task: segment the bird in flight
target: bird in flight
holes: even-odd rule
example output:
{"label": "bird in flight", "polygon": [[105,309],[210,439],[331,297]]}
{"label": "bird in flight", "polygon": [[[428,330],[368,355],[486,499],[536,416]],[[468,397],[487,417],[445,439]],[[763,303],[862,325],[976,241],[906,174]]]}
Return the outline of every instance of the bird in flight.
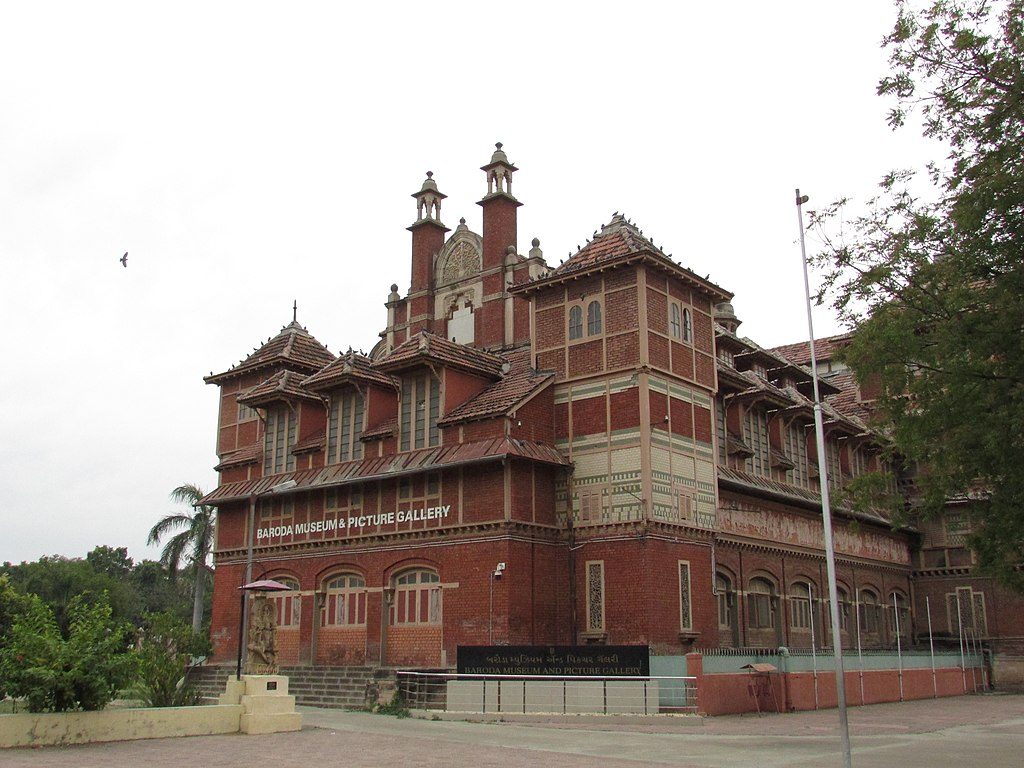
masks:
{"label": "bird in flight", "polygon": [[124,254],[119,260],[123,267],[127,268],[128,252],[125,252]]}

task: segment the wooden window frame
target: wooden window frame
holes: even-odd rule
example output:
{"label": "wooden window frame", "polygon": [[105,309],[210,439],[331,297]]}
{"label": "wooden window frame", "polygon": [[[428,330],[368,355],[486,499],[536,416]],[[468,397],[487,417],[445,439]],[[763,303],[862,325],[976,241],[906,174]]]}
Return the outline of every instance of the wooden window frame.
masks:
{"label": "wooden window frame", "polygon": [[[389,612],[390,626],[438,626],[442,624],[442,592],[439,575],[435,570],[424,568],[413,568],[396,575],[393,580],[394,588]],[[414,581],[408,581],[409,577],[415,577]]]}
{"label": "wooden window frame", "polygon": [[[367,591],[364,578],[360,574],[352,572],[341,572],[325,579],[323,591],[325,598],[321,613],[321,627],[366,627]],[[361,584],[348,584],[342,587],[331,586],[342,578],[347,581],[358,580]],[[354,615],[355,621],[351,621],[353,602],[355,608]],[[344,622],[338,619],[344,614]],[[333,613],[334,621],[329,618]]]}

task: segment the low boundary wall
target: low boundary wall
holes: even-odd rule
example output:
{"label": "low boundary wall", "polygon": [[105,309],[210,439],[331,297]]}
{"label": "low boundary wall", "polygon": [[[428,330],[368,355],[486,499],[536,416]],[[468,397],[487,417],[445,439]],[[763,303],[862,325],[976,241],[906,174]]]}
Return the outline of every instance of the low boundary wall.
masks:
{"label": "low boundary wall", "polygon": [[[700,653],[690,653],[685,658],[686,673],[696,679],[698,713],[710,715],[739,714],[758,711],[796,711],[837,707],[838,702],[834,669],[829,660],[816,673],[805,669],[801,659],[795,665],[797,670],[782,668],[768,674],[757,675],[741,669],[744,659],[734,659],[734,672],[705,672],[705,657]],[[945,666],[933,669],[916,666],[902,669],[868,668],[851,670],[849,661],[844,673],[847,706],[954,696],[972,693],[985,688],[985,671],[980,665],[965,668]],[[787,659],[783,657],[767,661],[785,666]],[[717,657],[710,666],[721,667],[723,658]]]}
{"label": "low boundary wall", "polygon": [[139,739],[238,733],[243,709],[242,705],[213,705],[190,707],[119,709],[84,712],[50,713],[24,713],[0,715],[0,747],[49,746]]}

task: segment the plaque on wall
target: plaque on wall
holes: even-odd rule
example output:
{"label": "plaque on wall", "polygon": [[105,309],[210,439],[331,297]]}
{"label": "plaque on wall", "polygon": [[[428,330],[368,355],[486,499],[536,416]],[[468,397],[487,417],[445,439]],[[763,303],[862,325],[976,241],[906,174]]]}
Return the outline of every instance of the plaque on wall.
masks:
{"label": "plaque on wall", "polygon": [[568,677],[621,677],[649,677],[649,647],[640,645],[632,646],[460,646],[457,650],[457,670],[459,674],[500,675],[538,675]]}

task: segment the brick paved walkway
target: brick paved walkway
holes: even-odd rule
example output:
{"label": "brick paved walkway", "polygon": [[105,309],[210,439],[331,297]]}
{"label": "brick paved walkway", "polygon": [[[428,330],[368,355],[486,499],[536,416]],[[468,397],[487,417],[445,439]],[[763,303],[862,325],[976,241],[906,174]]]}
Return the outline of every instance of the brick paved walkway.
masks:
{"label": "brick paved walkway", "polygon": [[[711,718],[700,725],[681,726],[669,718],[638,725],[614,725],[585,717],[573,723],[491,724],[403,719],[353,712],[305,709],[303,732],[251,737],[241,735],[152,740],[60,748],[0,750],[0,768],[110,768],[114,766],[180,767],[189,764],[215,768],[263,766],[351,766],[355,768],[386,766],[516,768],[541,764],[570,768],[601,765],[610,768],[636,768],[643,765],[700,766],[727,768],[840,765],[834,710],[782,715]],[[987,695],[850,709],[855,767],[918,768],[973,765],[999,768],[1024,765],[1024,696]]]}

